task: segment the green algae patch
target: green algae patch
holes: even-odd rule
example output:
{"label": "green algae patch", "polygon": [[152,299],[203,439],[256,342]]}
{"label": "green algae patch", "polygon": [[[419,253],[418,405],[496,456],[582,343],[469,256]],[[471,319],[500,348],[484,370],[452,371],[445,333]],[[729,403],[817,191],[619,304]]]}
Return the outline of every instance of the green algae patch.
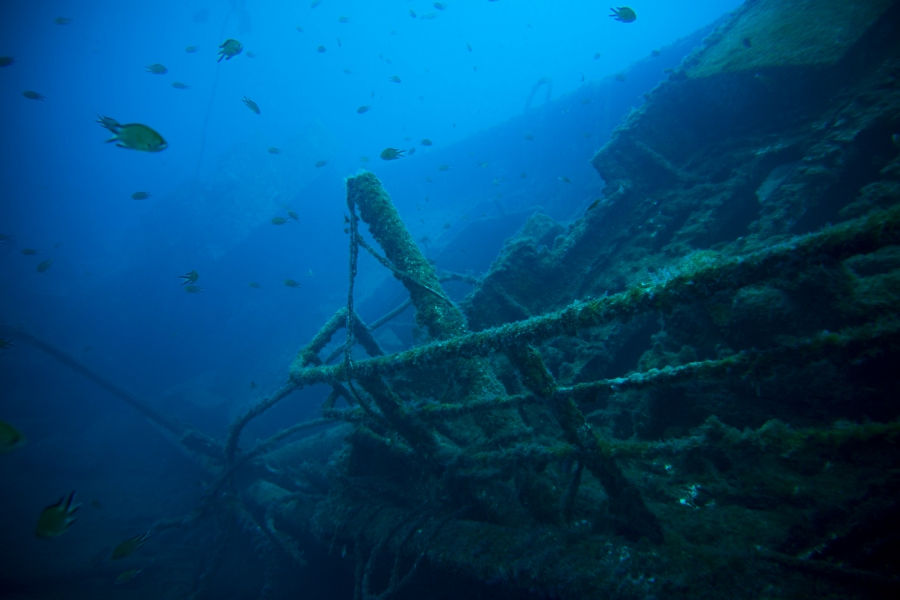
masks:
{"label": "green algae patch", "polygon": [[782,67],[825,67],[837,63],[851,47],[894,3],[890,0],[871,0],[864,2],[855,2],[828,0],[803,0],[787,3],[780,0],[762,0],[747,3],[738,13],[735,19],[707,39],[708,48],[699,54],[699,63],[687,70],[688,77],[702,78],[725,73],[753,72]]}

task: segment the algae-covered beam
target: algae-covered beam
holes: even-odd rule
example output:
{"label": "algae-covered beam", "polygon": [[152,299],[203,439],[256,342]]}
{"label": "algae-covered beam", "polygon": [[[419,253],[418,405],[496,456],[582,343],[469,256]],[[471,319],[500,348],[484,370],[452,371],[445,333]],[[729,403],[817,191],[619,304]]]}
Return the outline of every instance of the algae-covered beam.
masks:
{"label": "algae-covered beam", "polygon": [[661,526],[656,516],[646,506],[637,487],[626,478],[613,458],[609,455],[577,406],[571,396],[556,394],[556,383],[544,364],[539,353],[529,345],[510,349],[507,354],[522,376],[523,383],[534,393],[548,402],[562,429],[567,442],[580,449],[580,459],[592,474],[600,481],[609,497],[609,509],[616,522],[617,532],[634,541],[644,537],[655,543],[662,543],[663,535]]}
{"label": "algae-covered beam", "polygon": [[397,269],[416,281],[412,284],[406,277],[398,277],[408,290],[417,312],[416,317],[418,324],[426,329],[433,339],[447,339],[465,332],[464,316],[456,307],[430,290],[440,290],[440,282],[434,270],[417,246],[404,224],[390,198],[373,173],[363,173],[347,180],[347,202],[350,207],[358,206],[361,218],[369,225],[369,231],[384,251],[387,258]]}
{"label": "algae-covered beam", "polygon": [[[576,302],[560,311],[433,343],[388,356],[356,362],[353,371],[360,376],[384,375],[418,365],[436,364],[457,357],[481,357],[525,343],[538,344],[553,337],[612,322],[623,322],[634,316],[652,311],[664,310],[711,296],[717,292],[745,287],[787,272],[792,272],[823,258],[838,261],[860,254],[870,253],[887,246],[900,244],[900,206],[804,236],[767,250],[731,259],[724,259],[718,264],[687,269],[659,286],[633,288],[618,294],[585,302]],[[311,369],[292,369],[291,378],[299,385],[339,380],[342,376],[340,367],[318,367]]]}

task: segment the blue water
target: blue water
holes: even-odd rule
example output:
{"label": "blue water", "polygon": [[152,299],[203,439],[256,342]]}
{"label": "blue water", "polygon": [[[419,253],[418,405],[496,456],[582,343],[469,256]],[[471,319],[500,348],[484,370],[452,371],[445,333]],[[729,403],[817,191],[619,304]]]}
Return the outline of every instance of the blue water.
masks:
{"label": "blue water", "polygon": [[[293,355],[347,298],[344,179],[364,167],[379,176],[424,251],[442,267],[482,273],[525,216],[466,239],[469,223],[501,214],[542,210],[564,223],[580,214],[604,186],[588,161],[617,124],[691,47],[670,47],[741,3],[731,0],[632,2],[639,19],[630,24],[614,21],[606,4],[583,1],[535,2],[450,0],[443,11],[422,0],[283,2],[68,2],[4,3],[0,10],[0,56],[15,56],[14,64],[0,69],[0,232],[12,237],[0,246],[0,321],[43,337],[163,410],[220,439],[228,423],[257,397],[280,386]],[[0,354],[0,419],[16,424],[30,440],[21,450],[1,457],[0,582],[27,594],[36,578],[79,577],[95,554],[164,517],[184,514],[200,496],[199,470],[141,417],[76,374],[22,343]],[[370,320],[402,300],[401,288],[382,267],[363,255],[356,290],[361,313]],[[58,540],[34,540],[33,529],[39,511],[73,488],[84,502],[95,497],[105,508],[82,507],[80,520]],[[165,151],[147,154],[104,143],[110,134],[95,122],[99,114],[152,127],[169,142]],[[244,435],[252,440],[313,412],[325,392],[312,388],[253,424]],[[408,313],[384,346],[395,351],[412,342]],[[217,47],[227,38],[239,39],[243,53],[217,63]],[[197,269],[202,293],[186,294],[177,276]],[[417,152],[397,161],[381,161],[378,153],[389,147]],[[300,221],[274,227],[269,219],[287,215],[285,206],[299,213]],[[257,116],[241,102],[246,95],[261,107]],[[145,67],[163,63],[169,73],[155,76]],[[43,101],[22,97],[25,89],[39,92]],[[283,286],[286,277],[301,282],[300,290]],[[46,273],[35,270],[47,258],[54,261]],[[151,193],[147,200],[131,200],[137,190]],[[108,577],[94,582],[108,590]]]}

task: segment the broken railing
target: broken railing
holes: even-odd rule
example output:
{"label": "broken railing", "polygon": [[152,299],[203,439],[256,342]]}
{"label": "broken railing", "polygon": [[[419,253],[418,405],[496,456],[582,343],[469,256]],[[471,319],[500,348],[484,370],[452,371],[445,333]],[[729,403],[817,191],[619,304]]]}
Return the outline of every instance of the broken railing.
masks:
{"label": "broken railing", "polygon": [[[516,455],[516,449],[493,452],[448,442],[442,432],[460,415],[504,410],[527,403],[542,403],[554,413],[562,436],[551,452],[557,459],[564,454],[576,460],[576,471],[561,503],[564,521],[570,514],[582,469],[588,468],[600,482],[610,498],[610,513],[624,537],[662,542],[662,527],[617,463],[616,456],[627,455],[634,442],[606,439],[594,433],[578,405],[629,389],[644,389],[694,379],[766,378],[777,365],[808,363],[825,357],[853,359],[874,345],[897,342],[900,337],[900,321],[891,315],[871,320],[868,324],[760,350],[749,350],[728,357],[569,386],[558,386],[536,348],[550,339],[610,323],[621,323],[644,313],[667,313],[677,306],[710,297],[720,291],[735,290],[802,269],[821,260],[838,261],[900,243],[900,209],[896,208],[790,240],[760,252],[687,267],[664,283],[633,288],[615,295],[587,301],[577,301],[559,311],[477,332],[466,332],[460,310],[444,295],[434,270],[420,254],[374,175],[364,174],[347,180],[351,258],[349,299],[292,362],[289,381],[277,393],[259,402],[232,424],[225,446],[226,468],[223,482],[244,459],[257,456],[295,431],[322,424],[320,419],[282,430],[244,455],[236,451],[243,427],[293,391],[314,384],[327,384],[334,390],[322,405],[322,418],[350,422],[366,434],[354,439],[373,439],[389,446],[394,436],[405,442],[395,448],[436,471],[470,463],[458,457],[477,452],[478,458],[501,461]],[[411,299],[377,322],[379,326],[411,304],[415,306],[418,324],[430,332],[432,343],[385,356],[368,327],[353,310],[352,292],[358,246],[377,254],[357,233],[357,207],[386,256],[377,258],[409,289]],[[427,376],[459,377],[459,371],[468,372],[467,385],[449,401],[423,403],[392,388],[391,378],[402,373],[427,372]],[[527,392],[508,396],[493,380],[486,358],[503,353],[517,370]],[[318,355],[341,328],[347,331],[346,342],[323,361]],[[371,358],[353,361],[350,349],[357,342]],[[519,446],[520,453],[542,453],[532,444]],[[343,399],[347,407],[337,408],[338,399]],[[328,364],[342,353],[343,361]]]}
{"label": "broken railing", "polygon": [[[780,365],[809,363],[824,358],[851,361],[873,347],[900,342],[900,319],[893,315],[874,316],[868,323],[758,350],[749,350],[726,357],[567,386],[559,386],[547,369],[538,347],[551,339],[611,323],[622,323],[644,313],[666,313],[679,306],[795,272],[821,261],[836,262],[900,243],[900,206],[784,242],[760,252],[703,263],[690,263],[665,282],[633,288],[609,297],[575,302],[555,312],[477,332],[467,332],[462,313],[441,289],[441,280],[454,279],[477,283],[471,277],[448,274],[440,277],[419,250],[375,176],[365,173],[347,180],[350,259],[348,300],[295,357],[286,383],[275,393],[259,401],[231,424],[224,446],[185,427],[51,345],[13,328],[0,325],[0,333],[34,344],[130,404],[204,460],[215,477],[197,511],[181,525],[193,522],[215,504],[223,488],[237,489],[236,472],[260,459],[280,442],[297,433],[334,422],[350,422],[357,428],[351,443],[368,440],[394,449],[430,472],[463,471],[470,464],[570,458],[576,466],[560,500],[561,523],[568,523],[583,470],[590,470],[608,493],[610,515],[625,538],[662,542],[662,526],[618,465],[619,457],[665,451],[661,444],[604,438],[594,432],[579,406],[630,389],[645,389],[694,380],[762,379]],[[556,417],[559,435],[552,448],[532,442],[492,449],[462,434],[447,438],[457,418],[478,413],[502,413],[506,419],[518,418],[510,409],[527,404],[542,404]],[[387,267],[409,291],[410,298],[375,322],[367,325],[354,310],[353,297],[357,255],[360,246]],[[323,404],[321,418],[290,425],[245,452],[237,449],[244,427],[296,390],[315,384],[325,384],[333,388]],[[371,332],[413,305],[418,324],[429,332],[431,343],[386,356]],[[247,524],[259,543],[275,545],[302,564],[296,542],[275,527],[271,509],[262,520],[252,514],[240,499],[228,505],[235,514],[220,536],[229,536],[236,524]],[[419,374],[431,385],[444,385],[450,392],[424,403],[395,383],[397,375]],[[525,392],[509,395],[498,382],[487,358],[503,354],[516,369]],[[372,566],[386,539],[370,546],[368,559],[357,549],[361,567],[357,569],[357,597],[375,597],[367,592]],[[433,520],[441,525],[467,511],[468,503],[444,508]],[[359,217],[368,223],[371,235],[384,251],[383,257],[357,233]],[[346,340],[325,359],[319,355],[341,329],[346,331]],[[387,598],[409,579],[394,572],[382,597]],[[401,523],[423,523],[427,513],[417,508]],[[357,343],[370,358],[355,361],[350,351]],[[222,544],[209,569],[221,562]],[[255,469],[261,479],[267,477],[265,469]]]}

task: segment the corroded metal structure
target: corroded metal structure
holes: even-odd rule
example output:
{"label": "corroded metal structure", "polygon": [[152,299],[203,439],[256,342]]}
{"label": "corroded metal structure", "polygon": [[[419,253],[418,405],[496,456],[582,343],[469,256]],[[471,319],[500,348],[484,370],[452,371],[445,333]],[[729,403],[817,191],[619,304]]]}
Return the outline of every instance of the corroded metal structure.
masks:
{"label": "corroded metal structure", "polygon": [[[900,43],[895,35],[899,4],[874,0],[864,5],[808,0],[796,9],[783,2],[760,0],[746,3],[635,110],[591,161],[608,185],[603,196],[566,230],[535,215],[480,279],[437,271],[421,254],[379,181],[369,172],[348,179],[349,299],[297,355],[282,388],[235,420],[224,443],[190,432],[122,391],[121,395],[202,459],[214,479],[198,509],[187,518],[160,522],[158,528],[190,527],[212,516],[219,536],[206,575],[221,567],[234,535],[249,537],[264,565],[266,594],[329,575],[348,598],[641,598],[766,597],[860,598],[900,594],[896,560],[900,547],[896,524],[900,425],[895,367],[900,351],[900,155],[890,136],[900,131]],[[359,248],[371,253],[407,288],[410,299],[371,325],[363,322],[353,306]],[[316,384],[330,388],[317,419],[291,424],[248,450],[240,447],[244,427],[297,390]],[[375,331],[411,304],[429,342],[385,355]],[[465,302],[453,302],[440,284],[451,278],[475,285]],[[214,577],[199,577],[195,597],[216,595]],[[803,30],[777,54],[773,35]],[[324,357],[331,340],[342,330],[347,338]],[[358,230],[366,223],[378,250]]]}

